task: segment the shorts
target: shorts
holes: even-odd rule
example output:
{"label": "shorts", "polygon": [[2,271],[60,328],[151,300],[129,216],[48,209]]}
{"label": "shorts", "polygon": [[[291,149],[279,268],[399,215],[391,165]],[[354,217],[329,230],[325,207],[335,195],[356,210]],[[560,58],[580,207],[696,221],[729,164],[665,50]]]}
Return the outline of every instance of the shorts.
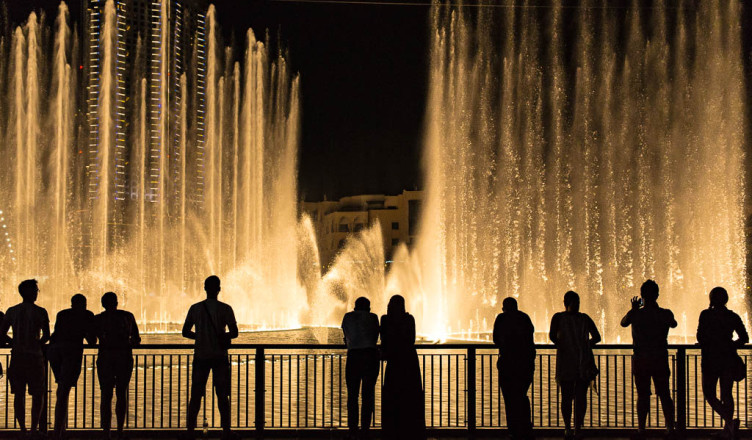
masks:
{"label": "shorts", "polygon": [[8,377],[11,387],[12,394],[23,393],[25,388],[28,386],[28,395],[34,395],[46,392],[46,362],[43,356],[39,354],[16,353],[11,355],[10,364],[8,368]]}
{"label": "shorts", "polygon": [[636,388],[639,395],[651,395],[651,378],[655,386],[656,394],[660,395],[665,394],[670,392],[669,382],[670,374],[670,370],[667,356],[633,356],[632,363],[632,369]]}
{"label": "shorts", "polygon": [[96,361],[97,367],[97,374],[101,390],[123,389],[128,387],[133,371],[133,355],[129,352],[124,352],[111,351],[107,352],[100,352]]}
{"label": "shorts", "polygon": [[194,392],[199,393],[203,395],[210,371],[212,374],[212,380],[216,395],[230,397],[231,380],[230,365],[227,355],[219,357],[206,359],[194,358],[192,366],[192,387],[195,387]]}
{"label": "shorts", "polygon": [[63,346],[49,345],[47,352],[47,357],[56,382],[61,386],[73,387],[77,384],[82,368],[83,351],[75,348],[67,348]]}

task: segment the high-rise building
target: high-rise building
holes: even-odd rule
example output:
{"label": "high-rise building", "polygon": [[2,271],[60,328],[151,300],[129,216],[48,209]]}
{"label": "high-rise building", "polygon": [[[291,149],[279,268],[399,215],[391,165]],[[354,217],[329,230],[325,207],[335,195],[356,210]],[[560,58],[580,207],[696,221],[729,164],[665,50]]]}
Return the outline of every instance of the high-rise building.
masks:
{"label": "high-rise building", "polygon": [[[89,199],[94,200],[107,197],[113,210],[112,221],[118,222],[118,205],[127,203],[127,199],[144,197],[151,203],[161,198],[159,181],[178,181],[179,167],[169,165],[177,162],[186,151],[181,151],[181,131],[179,116],[182,104],[188,106],[191,126],[186,130],[194,141],[193,148],[200,149],[203,144],[205,100],[206,50],[206,22],[207,0],[113,0],[108,10],[107,0],[86,0],[82,10],[84,70],[88,140],[88,147],[86,163]],[[141,99],[145,98],[147,182],[144,193],[140,195],[126,166],[133,154],[141,133],[136,125],[140,117]],[[184,91],[181,78],[186,75]]]}

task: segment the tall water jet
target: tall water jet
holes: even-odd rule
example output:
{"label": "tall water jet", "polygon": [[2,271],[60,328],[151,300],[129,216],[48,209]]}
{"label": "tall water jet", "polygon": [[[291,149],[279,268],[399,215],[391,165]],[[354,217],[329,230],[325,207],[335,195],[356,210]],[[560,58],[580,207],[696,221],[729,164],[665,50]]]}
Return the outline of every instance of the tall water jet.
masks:
{"label": "tall water jet", "polygon": [[[695,322],[711,287],[722,284],[732,292],[732,307],[745,309],[744,177],[743,123],[744,105],[739,2],[704,2],[672,9],[658,3],[643,15],[638,1],[626,9],[604,7],[603,2],[587,0],[565,14],[576,25],[565,29],[562,2],[553,2],[550,8],[528,8],[526,3],[507,1],[504,8],[468,8],[439,4],[433,6],[430,75],[424,158],[427,194],[415,257],[410,260],[414,273],[411,299],[422,308],[421,329],[436,335],[459,330],[487,331],[503,297],[515,296],[535,320],[537,329],[547,329],[551,314],[560,309],[563,292],[573,288],[583,295],[583,308],[604,325],[615,322],[645,279],[654,278],[661,287],[662,301]],[[611,341],[627,335],[610,324],[604,331]]]}

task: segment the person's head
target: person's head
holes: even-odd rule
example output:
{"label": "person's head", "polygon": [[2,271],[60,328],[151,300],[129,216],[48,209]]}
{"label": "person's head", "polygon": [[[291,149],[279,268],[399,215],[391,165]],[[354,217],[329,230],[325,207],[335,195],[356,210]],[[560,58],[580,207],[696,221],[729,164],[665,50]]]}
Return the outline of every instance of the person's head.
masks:
{"label": "person's head", "polygon": [[659,295],[659,287],[657,283],[651,279],[647,279],[642,285],[640,289],[642,299],[643,299],[646,304],[652,304],[656,303]]}
{"label": "person's head", "polygon": [[397,315],[406,313],[405,302],[404,298],[400,295],[393,295],[390,299],[387,308],[387,315]]}
{"label": "person's head", "polygon": [[369,312],[370,310],[370,302],[367,298],[363,297],[360,297],[355,300],[354,309],[356,311],[364,311]]}
{"label": "person's head", "polygon": [[216,298],[221,290],[221,285],[219,277],[215,275],[211,275],[205,279],[204,283],[204,287],[207,297],[211,297]]}
{"label": "person's head", "polygon": [[727,292],[725,288],[719,286],[712,289],[709,294],[709,300],[711,308],[721,308],[725,307],[728,302],[729,297]]}
{"label": "person's head", "polygon": [[516,299],[512,297],[508,297],[503,300],[502,305],[502,311],[505,312],[513,312],[518,310],[518,304]]}
{"label": "person's head", "polygon": [[87,301],[86,297],[82,294],[78,293],[78,294],[73,295],[71,299],[71,307],[72,309],[81,310],[86,310],[87,305]]}
{"label": "person's head", "polygon": [[579,311],[580,301],[580,297],[576,292],[572,291],[567,291],[564,296],[564,304],[567,311]]}
{"label": "person's head", "polygon": [[38,287],[37,280],[33,279],[29,279],[21,282],[18,286],[18,291],[24,302],[35,302],[38,296],[39,289]]}
{"label": "person's head", "polygon": [[115,310],[117,309],[118,302],[117,295],[113,292],[106,292],[101,299],[101,303],[103,307],[106,311]]}

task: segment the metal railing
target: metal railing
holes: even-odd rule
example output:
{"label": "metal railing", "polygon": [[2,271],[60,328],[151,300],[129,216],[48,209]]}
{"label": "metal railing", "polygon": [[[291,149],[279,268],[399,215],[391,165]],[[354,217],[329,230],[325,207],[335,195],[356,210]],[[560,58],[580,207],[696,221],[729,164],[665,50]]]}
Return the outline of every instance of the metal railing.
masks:
{"label": "metal railing", "polygon": [[[345,371],[346,351],[342,345],[254,345],[233,345],[230,354],[232,382],[231,397],[232,428],[241,430],[310,429],[338,429],[347,427]],[[473,430],[506,427],[504,404],[499,387],[496,349],[488,344],[417,345],[425,394],[425,410],[427,427],[437,429]],[[184,428],[190,387],[192,346],[173,344],[142,345],[134,350],[134,369],[130,387],[126,428],[130,429],[175,430]],[[594,351],[600,372],[596,387],[589,390],[585,428],[637,428],[636,393],[631,370],[631,345],[598,345]],[[700,352],[696,345],[674,345],[670,347],[671,388],[676,406],[677,422],[680,429],[721,427],[721,420],[705,402],[701,387]],[[534,426],[538,428],[560,428],[564,425],[559,411],[560,397],[555,377],[555,349],[550,345],[539,345],[534,380],[529,392]],[[88,349],[84,353],[82,373],[69,401],[69,429],[98,429],[100,396],[96,370],[96,350]],[[752,372],[752,346],[747,346],[739,352],[747,366],[749,378],[734,384],[735,410],[743,428],[752,427],[752,400],[749,377]],[[197,427],[219,428],[219,418],[210,378]],[[0,381],[0,430],[16,428],[7,378]],[[663,419],[658,399],[653,396],[648,427],[663,427]],[[377,384],[374,426],[380,426],[381,402],[381,387]],[[55,405],[55,382],[48,376],[47,408]],[[10,355],[5,350],[0,358],[7,367]],[[45,416],[49,426],[52,422],[53,414],[50,409]]]}

